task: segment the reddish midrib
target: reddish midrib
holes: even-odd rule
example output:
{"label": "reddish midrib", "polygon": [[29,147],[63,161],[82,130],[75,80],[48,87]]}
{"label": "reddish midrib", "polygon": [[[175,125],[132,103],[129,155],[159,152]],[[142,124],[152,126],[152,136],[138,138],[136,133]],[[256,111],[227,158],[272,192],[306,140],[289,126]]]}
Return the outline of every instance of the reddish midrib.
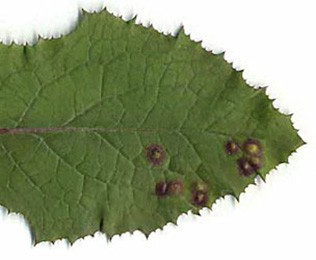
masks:
{"label": "reddish midrib", "polygon": [[142,128],[124,128],[126,129],[118,128],[86,127],[28,127],[23,127],[19,128],[0,128],[0,134],[5,134],[26,133],[35,133],[56,132],[154,132],[167,131],[166,129]]}

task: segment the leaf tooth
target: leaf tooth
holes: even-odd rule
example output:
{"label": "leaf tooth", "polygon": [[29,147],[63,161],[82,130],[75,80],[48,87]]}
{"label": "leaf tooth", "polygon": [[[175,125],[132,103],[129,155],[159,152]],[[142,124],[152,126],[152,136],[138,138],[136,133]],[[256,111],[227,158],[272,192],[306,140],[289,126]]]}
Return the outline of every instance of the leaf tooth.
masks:
{"label": "leaf tooth", "polygon": [[137,24],[137,20],[138,16],[137,14],[133,14],[132,18],[126,22],[129,24],[137,25],[135,24]]}

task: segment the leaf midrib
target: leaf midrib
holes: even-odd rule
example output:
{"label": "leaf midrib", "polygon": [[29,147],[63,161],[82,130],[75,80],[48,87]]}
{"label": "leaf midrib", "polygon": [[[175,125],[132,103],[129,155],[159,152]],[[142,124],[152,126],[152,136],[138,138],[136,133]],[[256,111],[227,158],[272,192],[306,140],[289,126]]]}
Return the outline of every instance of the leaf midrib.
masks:
{"label": "leaf midrib", "polygon": [[218,135],[230,137],[230,134],[216,131],[209,130],[187,129],[179,129],[173,130],[165,128],[117,128],[95,127],[65,127],[25,127],[17,128],[13,127],[5,128],[0,128],[0,135],[9,134],[33,133],[38,133],[61,132],[94,132],[117,133],[124,132],[131,133],[135,133],[140,132],[151,133],[166,132],[170,133],[175,132],[173,133],[195,132],[208,133]]}

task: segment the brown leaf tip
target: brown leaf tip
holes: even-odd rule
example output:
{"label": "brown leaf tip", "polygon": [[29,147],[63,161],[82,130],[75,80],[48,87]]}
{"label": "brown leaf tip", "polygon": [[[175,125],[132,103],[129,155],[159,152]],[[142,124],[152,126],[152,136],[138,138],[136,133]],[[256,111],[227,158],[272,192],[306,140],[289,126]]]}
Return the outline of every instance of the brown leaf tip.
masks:
{"label": "brown leaf tip", "polygon": [[243,149],[245,153],[249,156],[254,157],[261,157],[263,153],[263,147],[260,141],[256,139],[250,138],[248,138],[243,144]]}
{"label": "brown leaf tip", "polygon": [[165,153],[164,149],[161,145],[157,144],[151,144],[153,145],[149,145],[146,149],[146,153],[148,161],[154,165],[160,165],[163,161],[165,157]]}
{"label": "brown leaf tip", "polygon": [[225,145],[225,150],[228,155],[236,154],[236,153],[240,151],[240,149],[238,143],[234,140],[228,140]]}

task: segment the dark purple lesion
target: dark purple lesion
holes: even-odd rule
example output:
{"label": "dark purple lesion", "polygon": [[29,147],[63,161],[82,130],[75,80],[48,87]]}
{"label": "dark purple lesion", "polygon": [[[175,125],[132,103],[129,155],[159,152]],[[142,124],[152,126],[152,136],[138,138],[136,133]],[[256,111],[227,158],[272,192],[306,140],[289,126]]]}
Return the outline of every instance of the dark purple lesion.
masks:
{"label": "dark purple lesion", "polygon": [[256,158],[262,157],[263,153],[263,147],[260,141],[256,139],[252,138],[248,138],[248,139],[244,141],[243,146],[243,150],[248,156],[253,157],[258,157]]}
{"label": "dark purple lesion", "polygon": [[263,167],[263,147],[262,143],[258,140],[253,138],[249,138],[244,141],[242,148],[243,148],[244,156],[238,159],[237,162],[238,168],[240,172],[243,176],[249,176],[253,173]]}
{"label": "dark purple lesion", "polygon": [[241,150],[239,145],[238,142],[232,139],[228,140],[225,144],[225,150],[228,155],[236,154],[237,153]]}
{"label": "dark purple lesion", "polygon": [[200,190],[193,192],[192,195],[192,201],[194,205],[199,206],[205,206],[208,200],[208,194],[206,192],[202,191],[198,191]]}
{"label": "dark purple lesion", "polygon": [[242,157],[237,160],[237,166],[239,171],[243,176],[247,176],[247,177],[251,175],[251,174],[255,172],[255,169],[249,159],[250,158]]}
{"label": "dark purple lesion", "polygon": [[167,182],[165,181],[160,181],[156,183],[155,188],[155,193],[158,197],[162,197],[166,195],[167,193]]}
{"label": "dark purple lesion", "polygon": [[156,166],[162,164],[165,158],[165,151],[163,147],[161,145],[157,144],[150,144],[146,149],[146,155],[149,162]]}
{"label": "dark purple lesion", "polygon": [[201,207],[206,205],[207,204],[209,195],[208,196],[209,191],[209,187],[207,183],[203,182],[197,182],[193,184],[191,190],[191,200],[194,205]]}
{"label": "dark purple lesion", "polygon": [[260,170],[258,169],[262,168],[263,164],[263,158],[261,157],[253,157],[249,158],[249,160],[251,165],[254,169],[255,170]]}
{"label": "dark purple lesion", "polygon": [[177,179],[173,179],[168,181],[164,180],[158,181],[155,186],[155,193],[158,197],[162,197],[166,195],[179,195],[183,192],[183,188],[184,189],[182,180]]}
{"label": "dark purple lesion", "polygon": [[243,176],[249,176],[256,171],[263,167],[263,147],[262,143],[258,140],[254,138],[248,138],[240,145],[235,139],[229,139],[225,144],[225,152],[229,155],[236,154],[240,152],[241,156],[237,160],[236,162],[238,170]]}

